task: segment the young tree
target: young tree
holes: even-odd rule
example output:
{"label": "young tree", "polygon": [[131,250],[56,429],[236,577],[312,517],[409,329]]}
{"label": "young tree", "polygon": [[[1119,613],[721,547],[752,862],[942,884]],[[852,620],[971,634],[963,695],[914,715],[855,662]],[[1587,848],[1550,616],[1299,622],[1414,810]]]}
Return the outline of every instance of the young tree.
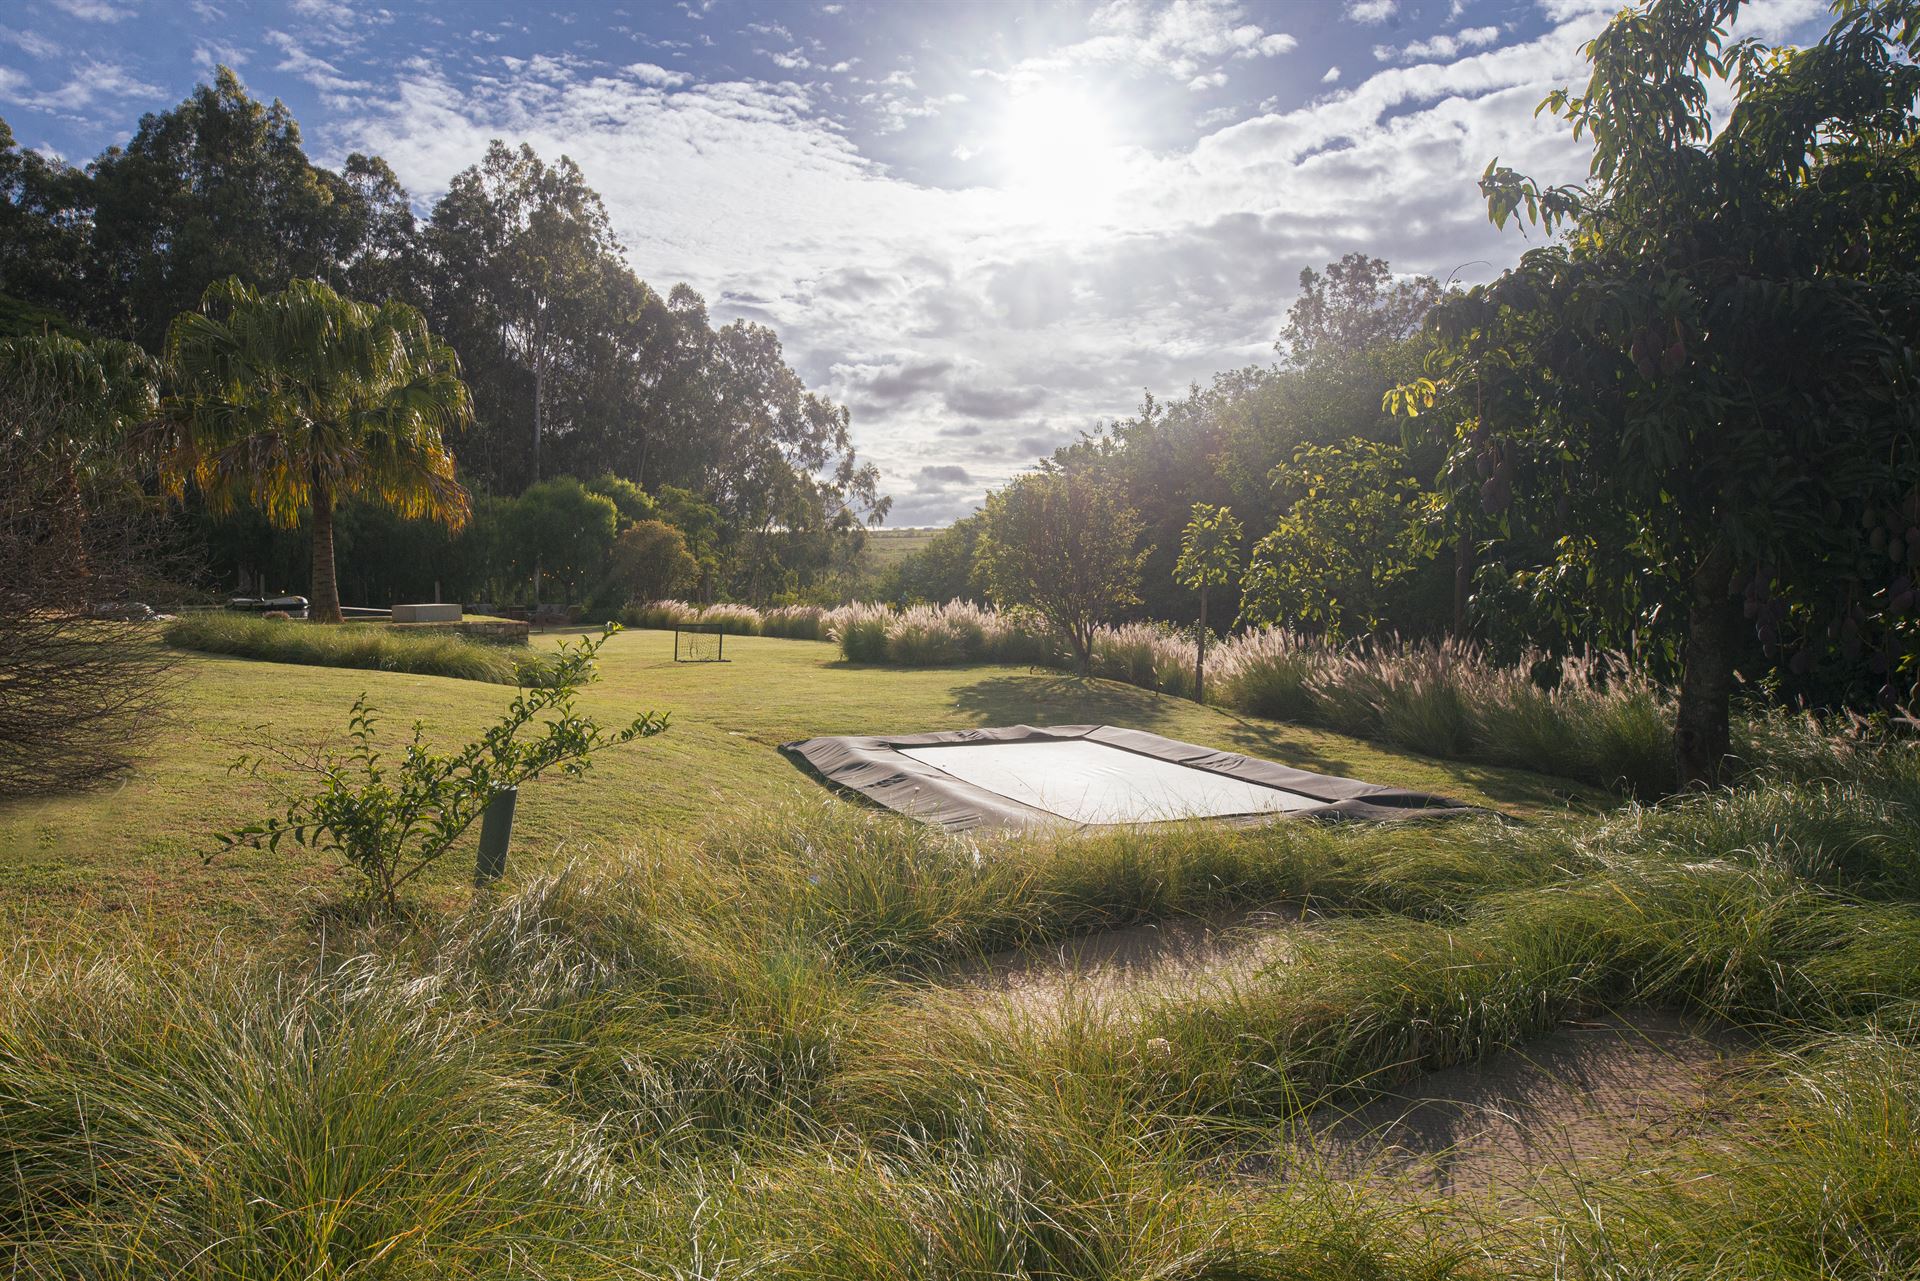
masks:
{"label": "young tree", "polygon": [[566,598],[576,599],[603,576],[619,525],[619,511],[613,499],[591,491],[573,476],[559,476],[537,483],[513,500],[505,513],[506,548],[514,566],[525,574],[540,566],[559,583]]}
{"label": "young tree", "polygon": [[1242,616],[1250,622],[1287,625],[1318,631],[1330,639],[1377,630],[1386,619],[1395,588],[1424,558],[1419,542],[1420,489],[1408,467],[1403,449],[1357,438],[1331,445],[1301,445],[1290,462],[1276,466],[1271,480],[1287,501],[1286,513],[1255,546],[1243,590]]}
{"label": "young tree", "polygon": [[[1920,408],[1913,351],[1920,339],[1909,270],[1920,247],[1920,171],[1912,161],[1920,130],[1920,7],[1908,0],[1847,5],[1826,38],[1806,49],[1776,50],[1723,38],[1738,0],[1650,0],[1618,16],[1586,49],[1593,73],[1583,93],[1556,92],[1544,103],[1595,144],[1589,185],[1550,188],[1491,164],[1481,182],[1497,225],[1518,213],[1570,236],[1531,252],[1497,281],[1436,309],[1434,376],[1399,389],[1389,400],[1411,412],[1444,396],[1454,411],[1449,475],[1482,477],[1476,502],[1497,523],[1550,519],[1570,579],[1632,586],[1638,612],[1620,623],[1675,642],[1681,673],[1674,755],[1682,785],[1710,784],[1722,778],[1744,612],[1766,654],[1798,647],[1797,663],[1878,638],[1883,703],[1900,696],[1892,676],[1912,657],[1913,553],[1908,527],[1920,527]],[[1721,117],[1709,81],[1730,81],[1734,108]]]}
{"label": "young tree", "polygon": [[1125,607],[1137,603],[1141,570],[1149,551],[1135,549],[1141,526],[1137,513],[1123,502],[1113,484],[1081,468],[1050,469],[1019,477],[987,499],[977,553],[992,597],[999,606],[1031,606],[1070,644],[1082,672],[1090,668],[1093,631]]}
{"label": "young tree", "polygon": [[695,580],[699,567],[680,531],[662,521],[649,519],[636,522],[621,532],[612,549],[610,574],[616,604],[671,599]]}
{"label": "young tree", "polygon": [[375,307],[343,298],[319,281],[296,281],[283,292],[263,296],[235,279],[209,286],[199,311],[181,314],[168,332],[167,360],[176,388],[168,409],[177,428],[163,470],[176,496],[190,479],[216,511],[247,503],[261,507],[272,522],[289,528],[307,518],[312,532],[312,617],[323,622],[342,622],[334,560],[333,519],[336,503],[349,495],[380,502],[406,515],[461,526],[471,510],[444,438],[470,418],[470,404],[453,351],[431,335],[420,313],[400,302]]}
{"label": "young tree", "polygon": [[238,847],[277,849],[284,839],[322,853],[336,854],[359,876],[365,902],[388,917],[398,910],[401,890],[437,863],[481,816],[500,791],[517,788],[554,769],[574,778],[586,772],[599,752],[666,731],[668,716],[649,712],[609,729],[577,709],[578,690],[594,679],[597,652],[618,627],[610,624],[600,638],[561,645],[544,687],[521,691],[498,721],[459,750],[442,754],[428,749],[420,723],[397,757],[378,748],[376,712],[361,695],[349,713],[349,750],[342,754],[325,749],[304,760],[276,747],[235,762],[234,769],[256,772],[276,759],[315,779],[313,790],[290,801],[282,814],[215,837],[222,851]]}
{"label": "young tree", "polygon": [[1196,701],[1204,702],[1204,662],[1209,633],[1207,617],[1210,587],[1231,585],[1241,566],[1240,546],[1244,537],[1244,528],[1227,507],[1196,503],[1182,537],[1180,554],[1175,571],[1177,580],[1184,586],[1198,591],[1200,601],[1196,663]]}

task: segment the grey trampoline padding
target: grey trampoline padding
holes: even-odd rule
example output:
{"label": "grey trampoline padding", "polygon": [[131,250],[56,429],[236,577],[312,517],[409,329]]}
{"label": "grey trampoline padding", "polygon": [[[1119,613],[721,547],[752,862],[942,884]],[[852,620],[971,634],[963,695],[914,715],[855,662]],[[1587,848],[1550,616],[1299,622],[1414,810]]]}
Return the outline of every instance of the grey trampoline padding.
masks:
{"label": "grey trampoline padding", "polygon": [[1139,731],[1104,725],[1022,726],[889,735],[822,737],[782,745],[782,750],[831,785],[850,790],[886,808],[950,830],[1122,826],[1183,819],[1245,823],[1287,818],[1387,820],[1467,814],[1476,810],[1437,796],[1297,769],[1273,762]]}
{"label": "grey trampoline padding", "polygon": [[971,785],[1081,824],[1123,824],[1296,811],[1321,805],[1315,798],[1143,755],[1085,738],[984,744],[899,748],[902,755],[935,767]]}

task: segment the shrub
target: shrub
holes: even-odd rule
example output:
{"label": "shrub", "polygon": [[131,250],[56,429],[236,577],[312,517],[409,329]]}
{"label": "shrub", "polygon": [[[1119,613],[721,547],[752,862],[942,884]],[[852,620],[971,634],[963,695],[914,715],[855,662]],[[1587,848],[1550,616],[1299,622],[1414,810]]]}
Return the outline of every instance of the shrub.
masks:
{"label": "shrub", "polygon": [[[624,727],[609,732],[574,710],[579,687],[592,679],[594,658],[614,628],[610,626],[599,639],[559,647],[547,689],[521,693],[492,728],[454,754],[437,754],[424,747],[424,727],[416,723],[410,743],[397,762],[390,762],[375,744],[377,716],[362,694],[349,715],[350,750],[344,755],[323,754],[307,769],[317,780],[312,791],[291,801],[283,814],[217,837],[222,846],[278,847],[283,839],[340,857],[361,876],[367,898],[389,914],[396,908],[398,891],[431,866],[468,830],[499,791],[515,788],[554,767],[576,776],[587,768],[593,753],[665,730],[667,718],[646,712]],[[270,758],[258,755],[235,764],[257,772]],[[276,750],[272,759],[293,759]],[[536,735],[520,737],[537,724]]]}
{"label": "shrub", "polygon": [[163,639],[174,648],[293,664],[350,668],[442,676],[508,685],[539,686],[552,679],[553,660],[546,654],[520,652],[446,633],[410,633],[372,624],[327,624],[274,621],[261,617],[215,611],[185,615],[167,625]]}
{"label": "shrub", "polygon": [[666,599],[692,582],[699,565],[688,550],[685,538],[679,530],[659,520],[643,519],[630,525],[614,539],[611,555],[610,582],[615,603]]}

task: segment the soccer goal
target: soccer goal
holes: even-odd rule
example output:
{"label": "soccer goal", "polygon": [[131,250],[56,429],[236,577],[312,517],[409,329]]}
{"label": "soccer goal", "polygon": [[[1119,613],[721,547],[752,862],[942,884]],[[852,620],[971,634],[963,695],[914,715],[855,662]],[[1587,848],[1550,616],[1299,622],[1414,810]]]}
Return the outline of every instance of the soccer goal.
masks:
{"label": "soccer goal", "polygon": [[724,655],[724,633],[719,623],[687,623],[678,625],[674,628],[674,662],[726,662]]}

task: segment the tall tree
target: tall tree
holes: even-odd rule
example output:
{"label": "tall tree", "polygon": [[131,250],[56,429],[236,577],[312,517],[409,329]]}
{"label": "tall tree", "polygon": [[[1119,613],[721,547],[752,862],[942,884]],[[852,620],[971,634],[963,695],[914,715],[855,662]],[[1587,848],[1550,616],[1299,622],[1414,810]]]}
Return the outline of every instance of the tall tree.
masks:
{"label": "tall tree", "polygon": [[17,146],[10,128],[0,119],[0,295],[8,295],[33,308],[41,308],[64,320],[81,320],[93,309],[87,266],[92,223],[91,181],[84,172]]}
{"label": "tall tree", "polygon": [[[1545,103],[1595,146],[1587,185],[1549,188],[1492,164],[1481,182],[1496,224],[1519,213],[1569,237],[1531,252],[1497,281],[1437,309],[1434,378],[1401,388],[1393,402],[1412,411],[1445,396],[1459,425],[1445,433],[1456,477],[1486,477],[1455,495],[1508,527],[1552,519],[1569,576],[1601,585],[1631,584],[1636,615],[1619,623],[1672,638],[1681,668],[1675,766],[1683,786],[1719,780],[1729,747],[1729,706],[1744,634],[1770,656],[1791,645],[1812,661],[1830,648],[1877,641],[1884,702],[1901,697],[1893,675],[1913,665],[1913,526],[1920,527],[1920,410],[1913,350],[1920,337],[1912,263],[1920,256],[1919,6],[1909,0],[1847,5],[1826,37],[1807,49],[1774,49],[1725,38],[1739,0],[1651,0],[1619,15],[1585,50],[1593,72],[1583,92],[1556,91]],[[1734,107],[1722,118],[1710,83],[1729,83]]]}
{"label": "tall tree", "polygon": [[150,350],[160,350],[173,317],[196,306],[211,283],[235,276],[261,289],[280,289],[297,276],[336,281],[344,267],[349,229],[365,215],[349,182],[310,163],[303,150],[299,126],[283,103],[264,104],[250,95],[232,70],[223,66],[172,111],[144,116],[126,148],[110,148],[92,164],[94,207],[91,261],[102,297],[94,318],[104,331],[131,337]]}
{"label": "tall tree", "polygon": [[508,381],[488,376],[481,383],[481,410],[500,427],[517,420],[527,448],[506,453],[515,460],[510,488],[519,489],[541,478],[553,382],[569,344],[582,343],[606,320],[609,267],[618,260],[604,205],[569,157],[548,166],[527,144],[514,149],[496,138],[479,164],[457,174],[433,211],[429,236],[438,274],[436,311],[446,332],[465,350],[503,360],[519,376]]}
{"label": "tall tree", "polygon": [[170,408],[179,430],[168,456],[167,476],[177,493],[190,478],[216,511],[251,502],[284,527],[308,519],[312,536],[312,615],[320,622],[342,622],[334,562],[333,522],[336,503],[349,496],[377,501],[407,516],[461,525],[469,513],[468,495],[457,482],[445,435],[468,420],[471,404],[453,350],[433,336],[419,312],[401,302],[372,306],[345,299],[320,282],[297,280],[283,292],[264,295],[235,279],[209,286],[199,311],[181,314],[168,331],[167,360],[177,390]]}

